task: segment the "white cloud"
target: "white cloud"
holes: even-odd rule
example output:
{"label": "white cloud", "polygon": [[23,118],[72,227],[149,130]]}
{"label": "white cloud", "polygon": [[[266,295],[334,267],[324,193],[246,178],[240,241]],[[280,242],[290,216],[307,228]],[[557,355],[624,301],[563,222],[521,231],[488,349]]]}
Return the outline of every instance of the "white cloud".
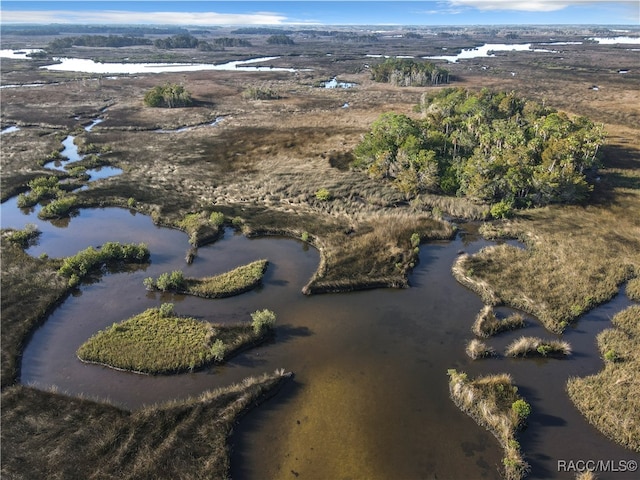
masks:
{"label": "white cloud", "polygon": [[52,10],[48,11],[2,11],[2,23],[25,23],[48,24],[52,23],[73,24],[140,24],[207,25],[274,25],[287,23],[288,18],[281,14],[266,12],[260,12],[245,14],[226,14],[211,12],[138,12],[112,10],[107,11],[74,11]]}
{"label": "white cloud", "polygon": [[571,5],[583,3],[589,3],[582,0],[577,1],[567,0],[449,0],[450,5],[461,6],[474,7],[480,10],[512,10],[538,12],[547,12],[561,10]]}

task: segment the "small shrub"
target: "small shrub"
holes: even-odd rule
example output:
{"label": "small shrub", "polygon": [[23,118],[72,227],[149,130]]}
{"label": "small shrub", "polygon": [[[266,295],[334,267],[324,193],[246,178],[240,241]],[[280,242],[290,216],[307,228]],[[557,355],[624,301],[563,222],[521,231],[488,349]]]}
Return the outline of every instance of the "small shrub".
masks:
{"label": "small shrub", "polygon": [[222,361],[226,352],[227,349],[221,339],[217,339],[213,344],[211,347],[211,354],[213,358],[217,361]]}
{"label": "small shrub", "polygon": [[242,94],[243,98],[250,100],[274,100],[282,98],[275,90],[267,88],[249,87]]}
{"label": "small shrub", "polygon": [[332,194],[329,190],[325,188],[321,188],[315,192],[315,198],[320,201],[329,201],[333,198]]}
{"label": "small shrub", "polygon": [[159,313],[162,318],[166,318],[170,317],[174,315],[174,304],[172,303],[164,303],[160,305],[159,309]]}
{"label": "small shrub", "polygon": [[531,406],[525,400],[519,399],[515,401],[511,405],[512,410],[519,420],[522,421],[526,419],[531,413]]}
{"label": "small shrub", "polygon": [[213,211],[210,215],[209,219],[210,223],[218,227],[220,227],[224,222],[225,217],[223,213]]}
{"label": "small shrub", "polygon": [[153,277],[147,277],[143,280],[143,284],[147,289],[148,290],[154,290],[156,287],[156,283]]}
{"label": "small shrub", "polygon": [[309,233],[305,231],[306,232],[303,232],[301,236],[301,240],[304,242],[308,242],[309,240]]}
{"label": "small shrub", "polygon": [[606,351],[603,356],[606,361],[613,363],[620,361],[620,357],[616,351],[612,349],[607,351]]}
{"label": "small shrub", "polygon": [[137,203],[135,199],[133,197],[129,197],[127,201],[127,205],[129,208],[133,208],[135,207]]}
{"label": "small shrub", "polygon": [[184,288],[185,282],[184,276],[182,271],[177,270],[170,273],[168,272],[163,273],[160,275],[155,283],[155,287],[160,290],[164,292],[171,290],[180,290]]}
{"label": "small shrub", "polygon": [[265,309],[256,311],[251,314],[252,320],[252,326],[256,334],[258,334],[271,329],[274,327],[276,321],[276,317],[275,313],[267,309]]}
{"label": "small shrub", "polygon": [[420,234],[413,232],[410,239],[411,247],[414,248],[414,249],[419,247],[421,240]]}
{"label": "small shrub", "polygon": [[501,219],[510,218],[513,214],[513,202],[509,200],[503,200],[491,206],[490,213],[493,218],[497,219]]}

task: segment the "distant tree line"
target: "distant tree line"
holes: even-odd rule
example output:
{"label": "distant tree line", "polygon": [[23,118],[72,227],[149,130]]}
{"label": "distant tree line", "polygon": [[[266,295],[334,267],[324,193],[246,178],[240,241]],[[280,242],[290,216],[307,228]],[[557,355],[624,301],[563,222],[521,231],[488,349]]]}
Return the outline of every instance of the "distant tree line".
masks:
{"label": "distant tree line", "polygon": [[379,117],[354,152],[354,166],[364,169],[373,177],[392,181],[409,198],[423,192],[431,192],[462,196],[481,202],[501,203],[506,209],[563,202],[573,203],[584,200],[591,190],[587,175],[597,167],[599,147],[604,143],[603,127],[582,116],[570,118],[564,113],[519,97],[514,93],[494,92],[484,89],[476,94],[460,88],[447,88],[432,96],[424,95],[419,107],[424,119],[416,120],[402,114],[386,113]]}
{"label": "distant tree line", "polygon": [[213,49],[214,46],[219,48],[230,47],[243,47],[252,46],[248,40],[225,37],[217,38],[213,40],[213,46],[209,42],[197,38],[188,34],[181,34],[161,39],[155,40],[154,44],[157,48],[166,49],[196,48],[202,50],[208,51]]}
{"label": "distant tree line", "polygon": [[276,35],[272,35],[267,39],[267,43],[273,45],[293,45],[294,41],[288,36],[284,34],[274,34]]}
{"label": "distant tree line", "polygon": [[138,45],[151,45],[152,41],[148,39],[141,37],[114,35],[105,36],[99,35],[82,35],[84,36],[66,37],[59,38],[50,42],[48,46],[48,50],[53,51],[57,51],[75,46],[100,47],[110,47],[114,48]]}
{"label": "distant tree line", "polygon": [[163,107],[168,108],[192,106],[193,102],[190,94],[182,85],[168,83],[162,86],[155,86],[145,94],[144,101],[144,105],[151,107]]}
{"label": "distant tree line", "polygon": [[390,58],[378,64],[371,66],[371,73],[372,79],[378,82],[390,83],[399,86],[417,86],[438,85],[449,82],[449,72],[445,69],[436,66],[429,62],[418,62],[408,59],[402,59]]}

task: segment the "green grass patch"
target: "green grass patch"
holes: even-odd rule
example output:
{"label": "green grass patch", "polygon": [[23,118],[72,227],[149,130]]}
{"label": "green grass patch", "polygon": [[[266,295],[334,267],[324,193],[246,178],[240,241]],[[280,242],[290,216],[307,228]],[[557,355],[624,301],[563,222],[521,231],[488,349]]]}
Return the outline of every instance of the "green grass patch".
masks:
{"label": "green grass patch", "polygon": [[8,229],[4,230],[2,234],[5,239],[14,244],[20,248],[25,249],[37,243],[39,237],[41,232],[35,224],[27,224],[24,229],[20,230]]}
{"label": "green grass patch", "polygon": [[194,246],[202,245],[203,243],[217,239],[221,232],[225,218],[223,214],[215,211],[211,212],[202,211],[198,213],[188,213],[173,225],[189,234],[189,243]]}
{"label": "green grass patch", "polygon": [[207,298],[222,298],[237,295],[248,291],[258,286],[261,282],[269,261],[263,259],[236,268],[232,270],[215,276],[200,278],[185,278],[180,270],[169,273],[164,273],[156,279],[149,277],[144,280],[145,286],[150,289],[155,289],[163,291],[172,291]]}
{"label": "green grass patch", "polygon": [[275,316],[272,312],[274,322],[263,328],[256,329],[253,324],[224,325],[207,323],[188,317],[180,317],[174,314],[172,304],[165,304],[158,308],[151,308],[120,323],[116,323],[93,336],[78,349],[77,354],[82,361],[101,364],[118,369],[151,374],[167,374],[195,370],[215,361],[221,362],[238,350],[264,339],[275,323]]}
{"label": "green grass patch", "polygon": [[513,385],[512,377],[507,374],[490,375],[469,380],[465,373],[452,369],[448,371],[450,395],[457,407],[472,417],[478,424],[491,432],[497,439],[504,451],[503,466],[503,477],[508,480],[518,480],[526,476],[530,468],[523,458],[516,436],[517,432],[525,425],[527,417],[531,410],[529,405],[518,393],[517,387]]}
{"label": "green grass patch", "polygon": [[74,286],[79,283],[80,279],[92,271],[107,265],[112,265],[120,263],[144,263],[148,261],[150,254],[148,247],[144,244],[121,244],[118,242],[106,242],[100,249],[96,249],[90,246],[74,255],[64,259],[59,270],[60,275],[69,278],[70,286]]}
{"label": "green grass patch", "polygon": [[602,331],[597,337],[598,347],[605,360],[604,369],[597,374],[581,378],[570,378],[567,384],[567,390],[570,398],[587,420],[605,435],[625,447],[640,453],[640,418],[637,414],[640,410],[640,378],[638,374],[640,370],[640,305],[634,305],[615,315],[612,320],[614,328]]}

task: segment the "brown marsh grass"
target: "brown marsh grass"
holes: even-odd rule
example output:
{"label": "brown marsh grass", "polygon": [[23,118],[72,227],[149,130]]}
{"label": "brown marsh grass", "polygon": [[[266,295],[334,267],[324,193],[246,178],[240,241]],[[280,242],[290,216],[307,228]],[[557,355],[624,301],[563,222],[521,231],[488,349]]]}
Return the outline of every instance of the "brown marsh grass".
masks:
{"label": "brown marsh grass", "polygon": [[17,380],[18,375],[20,354],[31,332],[66,295],[68,291],[68,280],[57,273],[61,263],[54,260],[46,260],[34,258],[25,253],[23,249],[7,239],[2,234],[1,245],[1,288],[2,322],[1,349],[2,361],[1,368],[2,388],[12,384]]}
{"label": "brown marsh grass", "polygon": [[[277,393],[278,387],[291,375],[281,371],[249,378],[239,384],[204,393],[198,397],[130,412],[102,403],[37,390],[18,384],[2,392],[2,477],[19,479],[56,479],[83,478],[136,480],[143,478],[178,478],[189,480],[208,478],[228,478],[230,470],[228,438],[237,417]],[[34,452],[27,461],[25,454]]]}
{"label": "brown marsh grass", "polygon": [[515,313],[503,319],[499,319],[493,307],[489,305],[485,305],[477,316],[472,328],[473,333],[478,336],[486,338],[497,334],[504,331],[512,330],[522,328],[525,326],[524,318],[523,314]]}
{"label": "brown marsh grass", "polygon": [[496,351],[491,347],[485,343],[478,339],[471,339],[467,344],[465,351],[470,358],[474,360],[481,358],[490,357],[496,355]]}
{"label": "brown marsh grass", "polygon": [[553,340],[546,340],[536,337],[527,337],[523,336],[515,340],[506,347],[505,354],[507,356],[519,357],[536,356],[566,356],[571,354],[571,347],[569,343],[565,341]]}
{"label": "brown marsh grass", "polygon": [[640,408],[640,380],[638,373],[640,366],[640,306],[634,305],[615,315],[612,320],[614,328],[605,330],[597,336],[598,347],[604,359],[604,368],[597,374],[582,378],[576,377],[568,380],[567,389],[570,398],[587,420],[605,435],[625,447],[640,453],[640,419],[638,415]]}
{"label": "brown marsh grass", "polygon": [[495,436],[504,451],[503,465],[504,469],[502,473],[506,480],[518,480],[525,477],[530,467],[523,457],[516,436],[517,432],[523,425],[525,418],[520,417],[513,406],[516,401],[523,400],[518,394],[512,378],[509,374],[499,374],[489,375],[470,380],[465,373],[449,370],[449,386],[451,398],[458,408],[469,415],[481,426],[485,428]]}

